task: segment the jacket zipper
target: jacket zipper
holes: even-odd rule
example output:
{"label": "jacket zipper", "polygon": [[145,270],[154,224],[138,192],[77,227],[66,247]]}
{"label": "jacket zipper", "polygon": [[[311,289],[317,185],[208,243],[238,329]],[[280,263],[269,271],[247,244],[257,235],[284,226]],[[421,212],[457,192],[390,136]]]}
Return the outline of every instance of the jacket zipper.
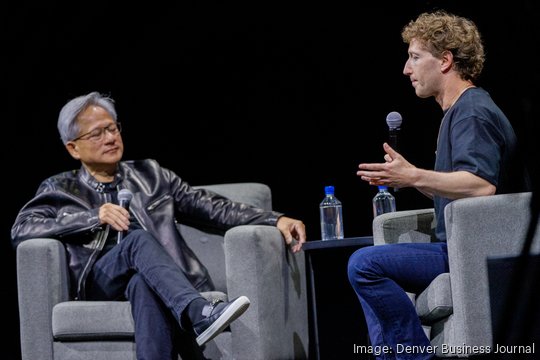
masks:
{"label": "jacket zipper", "polygon": [[155,202],[149,206],[148,205],[147,209],[149,212],[151,211],[160,205],[164,202],[168,200],[170,197],[170,195],[166,195],[159,199]]}

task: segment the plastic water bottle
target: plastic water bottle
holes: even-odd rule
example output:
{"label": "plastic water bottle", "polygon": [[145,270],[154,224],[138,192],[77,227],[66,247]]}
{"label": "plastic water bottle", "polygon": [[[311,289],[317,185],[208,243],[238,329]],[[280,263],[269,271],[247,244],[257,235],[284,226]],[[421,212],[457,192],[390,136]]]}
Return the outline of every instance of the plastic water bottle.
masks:
{"label": "plastic water bottle", "polygon": [[344,237],[343,227],[342,206],[341,202],[334,196],[334,186],[325,186],[325,197],[320,204],[321,237],[322,240],[330,240],[343,239]]}
{"label": "plastic water bottle", "polygon": [[375,217],[384,213],[392,212],[396,212],[396,205],[395,198],[388,190],[387,186],[378,186],[378,192],[373,199],[373,213]]}

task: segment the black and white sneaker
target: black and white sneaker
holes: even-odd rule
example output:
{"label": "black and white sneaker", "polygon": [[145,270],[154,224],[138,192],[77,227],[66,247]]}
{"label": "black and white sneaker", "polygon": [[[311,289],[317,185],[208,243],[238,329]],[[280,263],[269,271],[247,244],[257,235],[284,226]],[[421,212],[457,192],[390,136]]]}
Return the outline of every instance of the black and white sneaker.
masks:
{"label": "black and white sneaker", "polygon": [[198,345],[201,346],[212,339],[227,328],[230,324],[246,311],[250,304],[250,300],[245,296],[240,296],[228,302],[224,302],[220,300],[216,300],[207,305],[205,305],[202,311],[203,319],[197,322],[193,325],[193,329],[197,337],[196,340]]}

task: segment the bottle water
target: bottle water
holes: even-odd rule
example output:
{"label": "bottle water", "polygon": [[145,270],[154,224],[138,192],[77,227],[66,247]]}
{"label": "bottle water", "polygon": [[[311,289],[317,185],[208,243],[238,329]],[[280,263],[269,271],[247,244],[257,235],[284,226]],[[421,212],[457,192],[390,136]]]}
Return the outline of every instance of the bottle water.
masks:
{"label": "bottle water", "polygon": [[388,190],[387,186],[378,186],[378,192],[373,199],[373,213],[375,217],[384,213],[392,212],[396,212],[396,207],[395,198]]}
{"label": "bottle water", "polygon": [[329,240],[344,239],[342,211],[342,204],[334,195],[334,186],[325,186],[325,197],[320,204],[321,237],[322,240]]}

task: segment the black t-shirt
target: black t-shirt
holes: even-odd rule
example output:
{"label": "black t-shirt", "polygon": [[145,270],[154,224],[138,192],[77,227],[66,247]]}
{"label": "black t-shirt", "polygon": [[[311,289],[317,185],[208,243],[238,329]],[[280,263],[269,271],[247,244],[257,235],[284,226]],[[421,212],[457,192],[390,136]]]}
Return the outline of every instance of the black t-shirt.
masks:
{"label": "black t-shirt", "polygon": [[[529,190],[529,182],[522,155],[519,150],[515,133],[508,119],[486,91],[480,88],[472,88],[465,91],[458,100],[444,115],[441,124],[438,140],[435,167],[435,171],[442,172],[467,171],[484,179],[497,187],[497,193],[509,193],[525,191]],[[452,200],[438,196],[434,196],[434,205],[437,221],[436,235],[438,240],[446,242],[446,232],[444,220],[444,207]]]}

